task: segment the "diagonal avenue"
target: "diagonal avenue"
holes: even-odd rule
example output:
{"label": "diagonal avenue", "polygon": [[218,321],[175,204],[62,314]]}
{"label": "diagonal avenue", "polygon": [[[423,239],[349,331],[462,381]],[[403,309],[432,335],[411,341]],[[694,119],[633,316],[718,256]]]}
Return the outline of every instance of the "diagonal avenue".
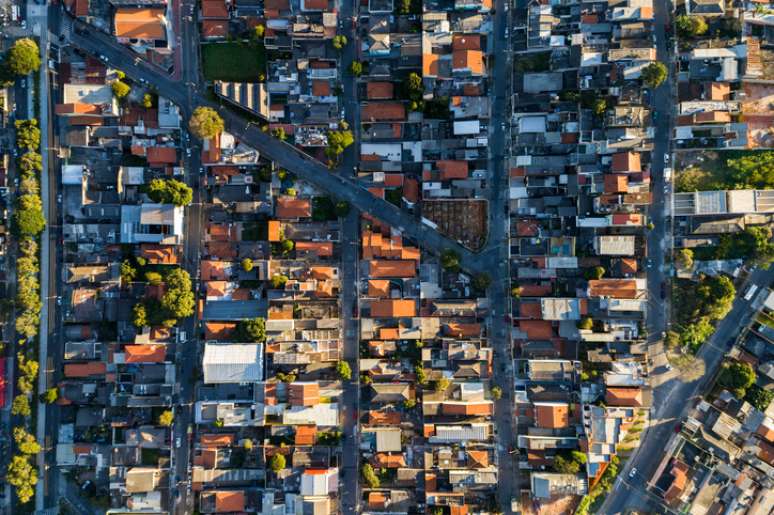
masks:
{"label": "diagonal avenue", "polygon": [[481,253],[474,253],[385,200],[375,197],[353,179],[330,171],[322,164],[296,148],[261,131],[259,127],[249,120],[191,90],[186,84],[174,80],[148,65],[108,35],[97,31],[80,21],[70,21],[75,29],[69,34],[70,42],[82,50],[93,55],[106,57],[111,65],[123,71],[132,77],[142,79],[155,87],[159,93],[179,106],[186,117],[196,106],[206,106],[216,109],[224,120],[227,130],[246,144],[302,179],[328,192],[339,199],[347,201],[358,210],[381,220],[417,241],[422,247],[437,252],[450,248],[459,254],[462,267],[471,273],[492,272],[495,268],[498,255],[498,244],[492,240]]}

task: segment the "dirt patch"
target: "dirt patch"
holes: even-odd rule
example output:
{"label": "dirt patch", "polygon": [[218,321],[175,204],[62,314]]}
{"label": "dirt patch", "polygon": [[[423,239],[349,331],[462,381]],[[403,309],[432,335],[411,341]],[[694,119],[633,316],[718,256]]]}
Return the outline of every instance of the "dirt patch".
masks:
{"label": "dirt patch", "polygon": [[462,245],[474,251],[482,248],[486,242],[488,231],[488,203],[484,200],[472,200],[450,199],[448,200],[427,200],[422,202],[422,216],[437,225],[440,232],[457,241]]}

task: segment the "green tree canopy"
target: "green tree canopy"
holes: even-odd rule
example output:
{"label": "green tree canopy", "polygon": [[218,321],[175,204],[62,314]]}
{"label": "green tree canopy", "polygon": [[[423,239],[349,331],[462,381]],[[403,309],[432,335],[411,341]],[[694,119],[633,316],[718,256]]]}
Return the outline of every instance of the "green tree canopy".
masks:
{"label": "green tree canopy", "polygon": [[253,33],[255,38],[257,39],[261,39],[264,37],[265,31],[265,26],[260,24],[254,27]]}
{"label": "green tree canopy", "polygon": [[444,249],[441,253],[440,258],[440,262],[443,269],[449,271],[456,272],[460,270],[460,258],[459,254],[455,251],[451,249]]}
{"label": "green tree canopy", "polygon": [[473,289],[479,292],[484,292],[488,289],[492,282],[491,276],[488,273],[484,272],[480,273],[473,277],[472,284]]}
{"label": "green tree canopy", "polygon": [[19,235],[24,236],[36,236],[42,232],[45,227],[46,223],[42,208],[42,203],[40,197],[36,195],[27,194],[22,195],[18,198],[16,212],[14,213],[15,227]]}
{"label": "green tree canopy", "polygon": [[36,492],[34,488],[38,481],[37,472],[30,462],[26,455],[16,455],[11,458],[6,474],[6,481],[15,487],[15,491],[20,503],[26,503],[30,501]]}
{"label": "green tree canopy", "polygon": [[588,317],[583,317],[578,323],[578,328],[584,330],[591,330],[593,327],[593,320],[592,318],[587,316]]}
{"label": "green tree canopy", "polygon": [[708,29],[708,25],[702,16],[692,15],[681,15],[676,17],[675,22],[678,34],[684,38],[688,38],[702,35],[706,33]]}
{"label": "green tree canopy", "polygon": [[732,361],[734,362],[725,362],[718,379],[718,384],[723,387],[731,391],[739,398],[744,397],[747,389],[755,383],[756,375],[751,365],[745,362]]}
{"label": "green tree canopy", "polygon": [[192,203],[192,189],[183,182],[175,179],[166,179],[156,178],[152,179],[148,187],[148,196],[155,202],[169,204],[173,204],[177,206],[184,206]]}
{"label": "green tree canopy", "polygon": [[195,136],[201,139],[207,139],[212,138],[223,131],[225,126],[223,120],[215,110],[211,108],[203,106],[199,106],[194,111],[189,121],[189,129]]}
{"label": "green tree canopy", "polygon": [[666,80],[668,73],[667,67],[662,62],[652,62],[642,70],[642,78],[645,84],[651,88],[655,88],[661,85]]}
{"label": "green tree canopy", "polygon": [[19,170],[24,177],[34,177],[42,171],[42,157],[38,152],[29,151],[20,156],[17,164]]}
{"label": "green tree canopy", "polygon": [[497,386],[493,386],[491,389],[491,393],[492,397],[494,400],[498,400],[502,398],[502,392],[503,394],[501,387]]}
{"label": "green tree canopy", "polygon": [[143,96],[143,107],[147,109],[149,109],[153,107],[153,96],[149,93],[145,93]]}
{"label": "green tree canopy", "polygon": [[242,259],[241,263],[241,267],[243,271],[248,272],[252,271],[254,267],[254,265],[253,260],[247,257],[246,257]]}
{"label": "green tree canopy", "polygon": [[16,143],[19,148],[31,151],[38,150],[40,143],[40,131],[37,119],[28,119],[26,120],[16,120],[15,124],[16,132]]}
{"label": "green tree canopy", "polygon": [[369,488],[380,488],[380,481],[373,468],[370,463],[364,463],[361,468],[361,474],[363,479]]}
{"label": "green tree canopy", "polygon": [[326,157],[333,159],[340,155],[348,147],[354,143],[354,136],[350,130],[331,130],[327,132],[328,144],[325,150]]}
{"label": "green tree canopy", "polygon": [[280,453],[276,453],[271,457],[269,462],[269,466],[272,471],[276,473],[286,468],[286,460],[284,455]]}
{"label": "green tree canopy", "polygon": [[242,320],[237,324],[233,337],[236,341],[243,342],[250,342],[252,343],[265,342],[266,338],[265,319],[260,317],[250,319]]}
{"label": "green tree canopy", "polygon": [[580,465],[576,461],[566,458],[560,454],[554,456],[553,467],[558,473],[571,474],[577,474],[580,470]]}
{"label": "green tree canopy", "polygon": [[190,276],[187,271],[180,268],[175,268],[166,274],[165,280],[166,290],[161,300],[161,307],[173,318],[184,318],[192,315],[194,311],[195,301]]}
{"label": "green tree canopy", "polygon": [[27,394],[20,394],[13,398],[11,412],[14,415],[18,415],[23,417],[27,417],[31,415],[31,410],[29,400]]}
{"label": "green tree canopy", "polygon": [[606,271],[604,267],[600,266],[596,266],[586,270],[585,275],[588,280],[597,280],[601,279],[604,275]]}
{"label": "green tree canopy", "polygon": [[760,411],[765,412],[774,398],[774,391],[766,390],[754,384],[747,389],[744,399]]}
{"label": "green tree canopy", "polygon": [[332,42],[334,48],[338,50],[342,49],[347,45],[348,41],[347,37],[343,35],[337,35],[333,37]]}
{"label": "green tree canopy", "polygon": [[353,61],[350,66],[350,70],[353,75],[357,77],[358,77],[362,74],[363,70],[363,65],[361,62],[357,61]]}
{"label": "green tree canopy", "polygon": [[133,325],[138,328],[144,327],[148,325],[147,312],[145,305],[141,301],[133,306]]}
{"label": "green tree canopy", "polygon": [[349,380],[352,376],[352,372],[349,364],[345,361],[339,361],[336,366],[336,372],[338,376],[341,380]]}
{"label": "green tree canopy", "polygon": [[690,249],[681,249],[675,253],[675,260],[677,264],[680,268],[689,269],[693,268],[694,260],[694,252]]}
{"label": "green tree canopy", "polygon": [[27,455],[33,455],[39,453],[41,449],[41,447],[36,440],[35,436],[27,432],[26,428],[19,426],[13,428],[13,436],[19,451]]}
{"label": "green tree canopy", "polygon": [[131,90],[130,86],[124,82],[120,80],[116,80],[112,82],[111,87],[113,94],[117,99],[121,100],[125,98],[129,94]]}
{"label": "green tree canopy", "polygon": [[158,422],[160,426],[169,427],[171,426],[174,420],[174,414],[172,410],[165,410],[159,415]]}
{"label": "green tree canopy", "polygon": [[280,274],[274,274],[271,279],[271,284],[274,289],[282,289],[289,279],[287,276]]}
{"label": "green tree canopy", "polygon": [[40,51],[38,45],[33,39],[28,38],[24,38],[16,41],[6,54],[6,61],[12,73],[18,76],[22,76],[27,75],[40,68],[41,64],[40,55]]}
{"label": "green tree canopy", "polygon": [[43,395],[43,402],[48,404],[52,404],[56,402],[59,397],[59,391],[57,387],[53,387],[46,390]]}

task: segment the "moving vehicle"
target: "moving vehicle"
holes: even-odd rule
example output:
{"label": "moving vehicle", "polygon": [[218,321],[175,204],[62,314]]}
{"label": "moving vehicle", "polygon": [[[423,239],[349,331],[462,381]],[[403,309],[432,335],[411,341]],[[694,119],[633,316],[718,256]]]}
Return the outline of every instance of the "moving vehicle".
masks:
{"label": "moving vehicle", "polygon": [[630,479],[632,479],[636,476],[637,472],[637,471],[636,467],[633,467],[628,475]]}

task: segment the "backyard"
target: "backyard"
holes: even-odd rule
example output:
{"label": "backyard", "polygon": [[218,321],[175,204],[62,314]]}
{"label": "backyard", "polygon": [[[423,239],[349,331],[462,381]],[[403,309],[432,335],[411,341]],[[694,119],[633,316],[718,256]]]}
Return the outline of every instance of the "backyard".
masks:
{"label": "backyard", "polygon": [[259,82],[265,80],[265,65],[266,61],[265,50],[261,42],[251,41],[249,42],[238,42],[210,43],[202,45],[203,71],[206,79],[243,82]]}

